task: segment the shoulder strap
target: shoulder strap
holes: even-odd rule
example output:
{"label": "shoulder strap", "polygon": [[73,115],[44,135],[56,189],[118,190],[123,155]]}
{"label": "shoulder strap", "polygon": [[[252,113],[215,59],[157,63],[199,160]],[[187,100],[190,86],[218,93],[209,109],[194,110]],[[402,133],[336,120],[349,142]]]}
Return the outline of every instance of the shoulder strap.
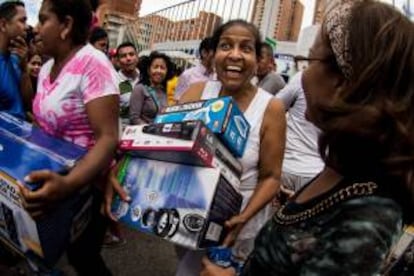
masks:
{"label": "shoulder strap", "polygon": [[150,86],[146,85],[144,85],[144,86],[147,91],[149,95],[153,101],[156,107],[156,113],[158,113],[161,107],[161,105],[156,94],[156,93],[155,89]]}
{"label": "shoulder strap", "polygon": [[249,105],[247,109],[244,113],[244,115],[251,125],[256,125],[261,121],[263,117],[267,107],[270,101],[273,97],[273,95],[272,95],[266,91],[260,88],[258,88],[258,90],[252,101]]}

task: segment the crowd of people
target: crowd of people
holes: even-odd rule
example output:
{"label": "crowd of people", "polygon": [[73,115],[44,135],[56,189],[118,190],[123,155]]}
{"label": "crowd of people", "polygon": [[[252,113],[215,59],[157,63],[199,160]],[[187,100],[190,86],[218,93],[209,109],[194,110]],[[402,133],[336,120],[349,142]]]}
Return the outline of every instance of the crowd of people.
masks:
{"label": "crowd of people", "polygon": [[[110,51],[107,32],[93,20],[99,1],[78,0],[43,0],[39,14],[39,24],[33,28],[27,27],[25,5],[19,1],[8,1],[0,5],[0,110],[35,124],[49,134],[86,148],[88,152],[66,176],[46,170],[31,172],[24,181],[44,183],[36,192],[21,187],[25,208],[36,219],[46,214],[55,204],[82,189],[89,188],[93,194],[93,216],[86,230],[67,250],[68,260],[79,275],[112,275],[100,254],[102,245],[126,242],[109,210],[113,193],[120,193],[122,199],[129,199],[116,180],[117,146],[120,133],[125,125],[150,124],[162,108],[170,105],[227,96],[233,98],[251,126],[244,155],[240,159],[243,166],[240,191],[243,196],[242,212],[225,222],[229,232],[223,245],[231,247],[233,258],[243,264],[242,275],[379,275],[387,266],[385,260],[401,234],[404,226],[413,223],[412,211],[414,196],[414,127],[414,24],[392,6],[373,0],[338,0],[326,13],[318,34],[308,56],[297,57],[296,61],[308,64],[306,70],[299,72],[286,84],[278,73],[272,47],[264,43],[256,26],[244,20],[231,20],[218,27],[211,36],[202,40],[199,50],[200,64],[182,72],[167,55],[155,51],[141,58],[134,43],[125,42]],[[194,251],[177,247],[176,252],[179,260],[176,276],[236,275],[234,268],[222,268],[208,259],[204,250]]]}

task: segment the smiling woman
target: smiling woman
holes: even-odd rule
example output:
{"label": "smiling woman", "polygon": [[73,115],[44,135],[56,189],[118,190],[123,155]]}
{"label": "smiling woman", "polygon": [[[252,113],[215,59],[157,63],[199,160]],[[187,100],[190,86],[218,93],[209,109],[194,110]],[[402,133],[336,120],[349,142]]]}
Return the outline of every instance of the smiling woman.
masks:
{"label": "smiling woman", "polygon": [[167,97],[166,92],[167,80],[171,78],[173,74],[173,65],[169,57],[164,54],[157,52],[152,52],[148,58],[141,59],[141,61],[139,65],[141,74],[141,81],[135,86],[131,95],[130,102],[129,115],[130,123],[134,125],[148,123],[152,122],[160,110],[167,105]]}
{"label": "smiling woman", "polygon": [[[244,114],[251,127],[244,155],[241,159],[243,170],[241,181],[241,192],[244,198],[241,213],[228,221],[227,225],[231,231],[226,240],[227,245],[234,244],[232,251],[233,257],[241,263],[245,261],[253,248],[254,238],[260,228],[267,221],[271,211],[269,203],[277,193],[280,183],[281,166],[284,152],[286,124],[283,104],[278,100],[273,99],[272,95],[265,91],[252,85],[251,80],[254,76],[257,68],[257,61],[260,54],[261,39],[258,30],[254,25],[242,20],[232,20],[221,26],[215,31],[213,36],[214,62],[216,69],[218,81],[212,81],[192,85],[184,94],[181,99],[182,102],[187,102],[224,96],[232,96]],[[199,275],[203,252],[197,252],[187,251],[180,262],[177,275]]]}

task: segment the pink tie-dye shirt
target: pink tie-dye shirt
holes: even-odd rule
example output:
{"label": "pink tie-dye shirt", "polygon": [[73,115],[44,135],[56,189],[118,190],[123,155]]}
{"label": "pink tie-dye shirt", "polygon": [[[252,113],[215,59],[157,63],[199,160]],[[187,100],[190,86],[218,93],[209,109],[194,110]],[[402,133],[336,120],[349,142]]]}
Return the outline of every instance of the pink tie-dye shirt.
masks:
{"label": "pink tie-dye shirt", "polygon": [[64,67],[54,82],[50,82],[50,75],[51,69],[54,63],[53,59],[44,64],[39,74],[38,84],[36,96],[33,103],[33,112],[36,120],[42,129],[50,134],[84,147],[91,148],[95,143],[94,133],[88,120],[86,108],[86,104],[98,98],[113,95],[119,95],[117,83],[117,74],[107,57],[100,51],[95,49],[92,45],[88,44],[80,49]]}

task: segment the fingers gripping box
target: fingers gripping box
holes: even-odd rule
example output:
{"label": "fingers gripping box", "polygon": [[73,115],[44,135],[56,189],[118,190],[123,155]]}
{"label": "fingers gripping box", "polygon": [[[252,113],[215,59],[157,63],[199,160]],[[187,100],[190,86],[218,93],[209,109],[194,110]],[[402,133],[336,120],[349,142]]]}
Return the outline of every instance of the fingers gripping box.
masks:
{"label": "fingers gripping box", "polygon": [[193,120],[202,120],[208,128],[214,132],[236,157],[242,157],[243,155],[250,129],[250,125],[231,97],[222,97],[203,101],[199,101],[180,105],[172,106],[164,108],[161,112],[155,119],[155,123],[168,123]]}
{"label": "fingers gripping box", "polygon": [[242,170],[242,165],[204,124],[202,121],[185,121],[187,122],[167,123],[144,125],[127,126],[122,136],[120,143],[120,148],[132,155],[155,160],[199,166],[214,167],[220,168],[223,176],[238,189],[240,185],[240,178]]}
{"label": "fingers gripping box", "polygon": [[129,194],[132,200],[128,202],[121,201],[119,197],[115,197],[112,208],[114,215],[123,223],[134,229],[160,237],[181,246],[193,249],[215,246],[221,244],[226,234],[224,222],[240,212],[242,197],[220,174],[220,170],[216,168],[205,168],[132,157],[125,157],[119,175],[119,179],[123,187]]}
{"label": "fingers gripping box", "polygon": [[65,173],[73,167],[76,161],[84,155],[86,150],[70,143],[53,138],[30,124],[15,118],[5,113],[0,112],[0,240],[3,245],[14,252],[27,257],[39,264],[49,266],[55,263],[64,251],[71,239],[75,239],[83,230],[87,224],[90,216],[89,207],[91,200],[89,192],[83,192],[62,202],[49,214],[45,217],[35,221],[31,217],[22,206],[22,198],[19,191],[18,185],[25,185],[33,191],[40,187],[41,183],[24,183],[24,177],[34,170],[46,169],[61,173]]}

